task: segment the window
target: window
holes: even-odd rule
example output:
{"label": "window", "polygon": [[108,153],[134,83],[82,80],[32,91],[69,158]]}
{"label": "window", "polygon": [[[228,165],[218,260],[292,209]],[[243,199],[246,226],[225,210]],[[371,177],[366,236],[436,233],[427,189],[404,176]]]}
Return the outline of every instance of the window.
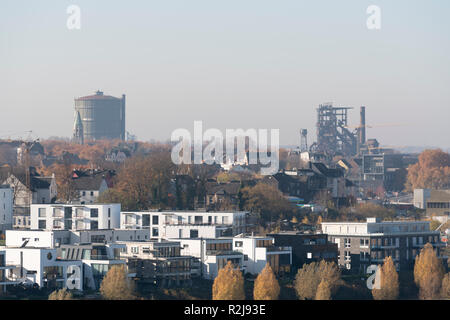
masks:
{"label": "window", "polygon": [[148,214],[143,214],[142,217],[142,226],[145,227],[149,227],[150,225],[150,215]]}
{"label": "window", "polygon": [[96,208],[92,208],[90,211],[90,217],[93,218],[97,218],[98,216],[98,209]]}
{"label": "window", "polygon": [[85,196],[86,194],[86,192],[84,191],[82,191],[82,196]]}
{"label": "window", "polygon": [[106,239],[105,235],[91,235],[91,242],[94,243],[101,243],[105,241]]}
{"label": "window", "polygon": [[38,229],[46,229],[46,220],[39,220],[38,223]]}
{"label": "window", "polygon": [[154,225],[158,225],[159,223],[159,216],[157,215],[153,215],[152,218],[152,224]]}
{"label": "window", "polygon": [[39,214],[37,215],[40,217],[46,217],[46,208],[39,208],[38,211]]}
{"label": "window", "polygon": [[159,235],[159,229],[157,228],[153,228],[152,231],[152,237],[158,237]]}
{"label": "window", "polygon": [[235,247],[242,247],[243,246],[243,242],[241,241],[235,241]]}
{"label": "window", "polygon": [[92,190],[90,193],[91,196],[94,196],[94,192]]}
{"label": "window", "polygon": [[91,224],[91,230],[98,230],[98,221],[91,221],[90,226]]}
{"label": "window", "polygon": [[349,238],[345,238],[344,240],[345,248],[350,248],[351,246],[351,239]]}
{"label": "window", "polygon": [[112,217],[111,216],[111,208],[108,208],[108,218]]}
{"label": "window", "polygon": [[248,261],[248,255],[244,255],[244,261]]}
{"label": "window", "polygon": [[198,238],[198,231],[197,229],[194,229],[190,230],[190,238]]}

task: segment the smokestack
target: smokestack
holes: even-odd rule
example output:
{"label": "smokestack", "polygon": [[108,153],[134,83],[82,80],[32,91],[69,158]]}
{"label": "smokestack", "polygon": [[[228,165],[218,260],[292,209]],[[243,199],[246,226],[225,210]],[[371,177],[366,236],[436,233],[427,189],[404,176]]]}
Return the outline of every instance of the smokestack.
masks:
{"label": "smokestack", "polygon": [[365,111],[365,106],[361,106],[360,111],[360,145],[365,144],[366,142],[366,130]]}

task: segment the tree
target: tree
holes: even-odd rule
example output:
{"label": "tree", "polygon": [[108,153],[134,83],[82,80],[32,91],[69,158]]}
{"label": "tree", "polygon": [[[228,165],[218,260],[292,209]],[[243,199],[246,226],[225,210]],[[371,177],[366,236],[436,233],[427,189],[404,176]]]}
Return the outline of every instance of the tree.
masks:
{"label": "tree", "polygon": [[279,296],[280,291],[280,287],[278,282],[272,269],[268,263],[267,263],[265,267],[258,276],[255,281],[254,287],[254,291],[253,295],[255,300],[277,300]]}
{"label": "tree", "polygon": [[243,208],[249,211],[262,223],[280,219],[281,218],[291,218],[296,211],[294,207],[284,198],[282,193],[274,186],[264,183],[259,183],[252,187],[246,187],[241,190],[242,194]]}
{"label": "tree", "polygon": [[218,274],[214,281],[212,289],[213,300],[245,300],[244,285],[244,280],[242,274],[240,270],[233,267],[231,261],[228,262],[226,266],[219,270]]}
{"label": "tree", "polygon": [[313,262],[309,264],[305,264],[298,272],[296,276],[294,285],[298,296],[301,299],[315,299],[319,285],[322,280],[327,281],[330,288],[331,296],[336,290],[340,281],[340,271],[337,265],[333,262],[328,262],[324,260],[319,262]]}
{"label": "tree", "polygon": [[432,245],[428,242],[421,251],[419,255],[417,256],[414,268],[414,279],[416,284],[419,288],[419,297],[424,300],[435,299],[439,296],[440,290],[442,284],[442,280],[444,275],[444,268],[442,263],[437,257]]}
{"label": "tree", "polygon": [[443,278],[442,282],[441,291],[441,298],[444,299],[450,299],[450,273],[447,273]]}
{"label": "tree", "polygon": [[415,164],[408,167],[408,171],[406,187],[409,191],[419,188],[444,189],[450,188],[450,154],[439,149],[433,150],[424,150],[419,156],[419,161]]}
{"label": "tree", "polygon": [[116,177],[117,182],[112,191],[102,197],[101,200],[120,200],[123,210],[146,210],[152,207],[164,207],[168,202],[169,187],[174,171],[174,165],[170,158],[170,153],[161,151],[152,153],[150,156],[145,157],[141,156],[137,156],[126,160]]}
{"label": "tree", "polygon": [[432,220],[430,223],[430,230],[435,231],[441,224],[440,222],[436,220]]}
{"label": "tree", "polygon": [[322,279],[317,289],[315,300],[331,300],[331,289],[329,284],[327,280]]}
{"label": "tree", "polygon": [[391,256],[385,258],[383,265],[380,269],[379,273],[380,277],[380,288],[374,288],[372,291],[373,298],[376,300],[395,300],[398,298],[399,290],[399,284],[398,275],[393,261]]}
{"label": "tree", "polygon": [[134,284],[128,279],[126,270],[124,265],[115,265],[108,271],[103,280],[100,287],[100,292],[104,299],[111,300],[131,300],[135,298],[134,293]]}
{"label": "tree", "polygon": [[48,298],[48,300],[73,300],[73,296],[71,292],[66,290],[66,288],[58,290],[56,290],[51,293]]}
{"label": "tree", "polygon": [[64,158],[64,160],[60,163],[55,164],[50,168],[55,174],[59,199],[65,202],[69,202],[78,199],[79,195],[76,190],[73,178],[73,169],[76,167],[71,163],[70,159]]}

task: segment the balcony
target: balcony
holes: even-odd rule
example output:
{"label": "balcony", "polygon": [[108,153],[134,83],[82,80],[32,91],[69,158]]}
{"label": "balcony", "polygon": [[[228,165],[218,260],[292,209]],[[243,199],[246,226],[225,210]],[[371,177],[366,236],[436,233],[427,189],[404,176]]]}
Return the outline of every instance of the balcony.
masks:
{"label": "balcony", "polygon": [[268,246],[270,247],[266,247],[268,253],[269,252],[291,252],[291,247],[281,246]]}
{"label": "balcony", "polygon": [[235,255],[242,255],[242,253],[240,252],[235,251],[231,250],[206,250],[206,255],[211,256],[218,256]]}

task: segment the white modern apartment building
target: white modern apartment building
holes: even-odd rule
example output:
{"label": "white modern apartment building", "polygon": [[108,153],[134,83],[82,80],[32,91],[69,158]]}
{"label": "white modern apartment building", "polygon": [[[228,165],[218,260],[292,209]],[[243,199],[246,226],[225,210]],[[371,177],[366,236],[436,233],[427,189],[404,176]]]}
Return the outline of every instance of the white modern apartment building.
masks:
{"label": "white modern apartment building", "polygon": [[124,241],[119,243],[126,246],[120,253],[121,258],[126,260],[130,276],[142,283],[151,284],[160,287],[170,287],[173,285],[190,285],[192,273],[191,266],[193,258],[189,256],[180,255],[180,242],[172,241],[150,240],[152,241]]}
{"label": "white modern apartment building", "polygon": [[287,246],[283,247],[274,246],[274,237],[250,236],[240,235],[233,238],[233,251],[240,252],[244,255],[243,264],[245,272],[255,275],[259,274],[266,265],[268,263],[275,273],[290,272],[292,261],[292,248]]}
{"label": "white modern apartment building", "polygon": [[174,239],[173,241],[179,242],[181,246],[181,255],[186,256],[191,256],[195,258],[192,265],[192,272],[193,276],[200,276],[206,279],[212,280],[218,275],[218,271],[226,265],[230,261],[241,270],[244,271],[243,266],[243,260],[244,256],[241,252],[233,251],[232,238],[210,239],[202,239],[198,238],[196,239]]}
{"label": "white modern apartment building", "polygon": [[249,212],[236,212],[232,211],[224,212],[192,211],[143,211],[141,212],[122,212],[121,215],[120,225],[122,229],[149,229],[152,239],[171,238],[195,238],[199,237],[210,238],[214,238],[226,236],[232,236],[246,232],[246,217]]}
{"label": "white modern apartment building", "polygon": [[5,243],[7,247],[20,247],[22,246],[40,248],[57,248],[62,245],[92,243],[114,243],[120,241],[145,241],[150,240],[149,231],[144,229],[136,230],[130,230],[114,229],[112,230],[81,230],[77,231],[67,230],[10,230],[6,231],[6,239]]}
{"label": "white modern apartment building", "polygon": [[83,270],[81,261],[71,260],[63,261],[58,259],[57,250],[50,248],[34,248],[30,247],[16,248],[6,248],[2,249],[5,253],[5,262],[9,269],[6,273],[5,278],[16,283],[22,283],[26,285],[32,285],[36,284],[40,287],[50,289],[55,289],[68,288],[72,289],[83,290],[83,285],[81,279],[83,279]]}
{"label": "white modern apartment building", "polygon": [[81,262],[83,278],[81,278],[83,287],[87,289],[98,290],[100,287],[101,282],[108,271],[115,265],[125,265],[127,261],[120,259],[120,252],[125,246],[121,244],[114,243],[106,244],[91,243],[87,244],[63,245],[56,249],[57,251],[58,261],[70,263],[72,261]]}
{"label": "white modern apartment building", "polygon": [[31,230],[91,230],[114,229],[120,227],[120,204],[33,204],[31,207]]}
{"label": "white modern apartment building", "polygon": [[0,234],[7,230],[12,229],[13,223],[13,192],[12,188],[8,185],[0,185]]}
{"label": "white modern apartment building", "polygon": [[440,231],[430,231],[430,221],[382,221],[376,218],[368,218],[366,222],[325,222],[321,224],[322,232],[328,235],[329,241],[337,244],[339,255],[338,260],[339,264],[349,270],[358,271],[363,274],[370,264],[382,264],[385,257],[391,256],[398,269],[412,269],[414,265],[414,260],[426,243],[431,243],[441,258],[441,247],[445,245],[441,242]]}

